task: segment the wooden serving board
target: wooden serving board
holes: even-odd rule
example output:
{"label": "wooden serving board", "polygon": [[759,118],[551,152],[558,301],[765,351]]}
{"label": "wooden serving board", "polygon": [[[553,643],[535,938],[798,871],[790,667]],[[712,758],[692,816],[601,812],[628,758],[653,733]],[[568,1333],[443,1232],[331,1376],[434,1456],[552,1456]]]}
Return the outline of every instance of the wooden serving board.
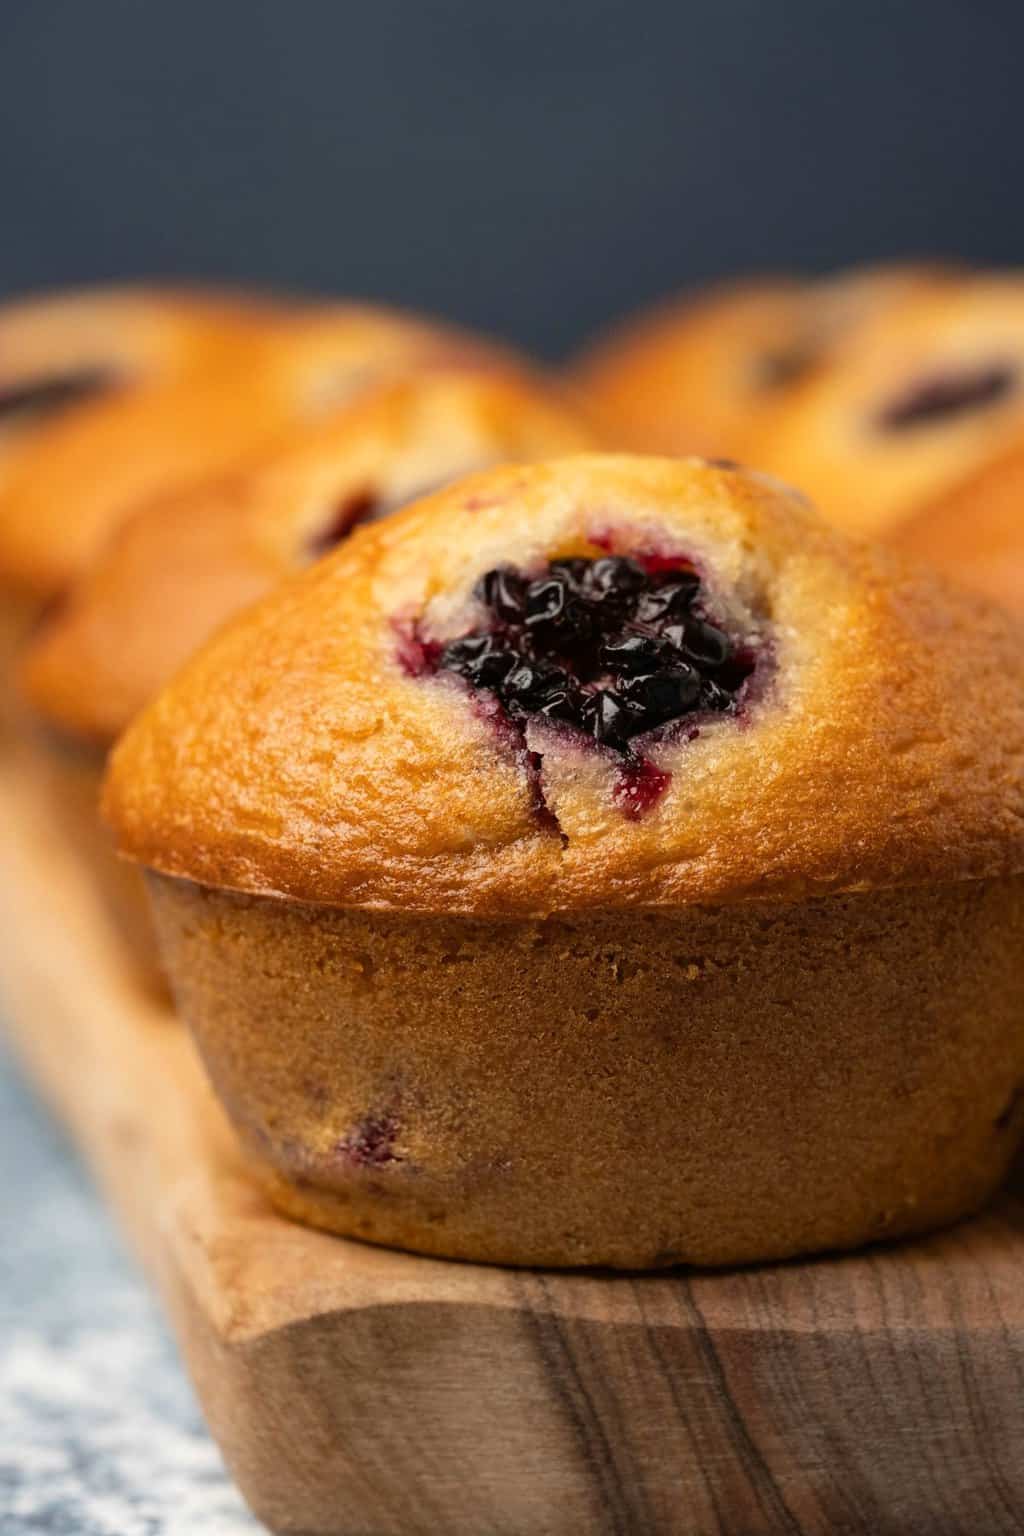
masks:
{"label": "wooden serving board", "polygon": [[857,1256],[726,1273],[644,1277],[520,1272],[425,1260],[307,1231],[275,1215],[248,1179],[181,1027],[134,991],[84,875],[52,830],[35,791],[0,764],[0,976],[15,1046],[39,1088],[69,1128],[164,1297],[213,1432],[251,1507],[274,1531],[333,1536],[752,1536],[774,1532],[982,1536],[1024,1531],[1024,1201],[1008,1192],[986,1215],[934,1239]]}

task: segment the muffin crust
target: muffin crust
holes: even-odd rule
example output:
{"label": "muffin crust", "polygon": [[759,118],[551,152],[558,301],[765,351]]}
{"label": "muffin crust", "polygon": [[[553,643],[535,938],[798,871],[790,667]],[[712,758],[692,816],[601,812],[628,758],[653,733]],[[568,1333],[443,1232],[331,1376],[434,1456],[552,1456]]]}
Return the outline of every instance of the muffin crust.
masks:
{"label": "muffin crust", "polygon": [[[150,867],[210,885],[336,905],[503,916],[592,907],[678,906],[1006,875],[1024,870],[1024,659],[1018,627],[976,597],[957,594],[886,554],[833,535],[795,496],[764,479],[702,464],[596,455],[475,475],[384,522],[357,531],[343,548],[230,625],[144,713],[116,750],[106,803],[124,852]],[[709,722],[695,740],[654,742],[648,757],[673,777],[649,816],[629,822],[613,804],[619,764],[550,727],[533,732],[543,793],[562,835],[539,824],[522,766],[457,686],[408,675],[398,639],[402,622],[415,616],[440,638],[467,627],[466,600],[481,572],[508,559],[519,565],[592,547],[594,537],[624,548],[674,543],[708,573],[710,585],[763,613],[772,665],[743,722]]]}

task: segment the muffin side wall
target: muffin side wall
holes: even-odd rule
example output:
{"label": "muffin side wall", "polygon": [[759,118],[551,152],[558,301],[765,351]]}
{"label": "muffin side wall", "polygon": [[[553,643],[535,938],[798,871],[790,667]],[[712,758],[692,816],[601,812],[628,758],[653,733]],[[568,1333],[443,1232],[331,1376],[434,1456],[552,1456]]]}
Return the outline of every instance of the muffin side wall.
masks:
{"label": "muffin side wall", "polygon": [[345,1234],[441,1256],[512,1264],[659,1267],[683,1261],[715,1266],[844,1247],[941,1226],[977,1208],[1000,1182],[1024,1129],[1024,878],[758,905],[602,914],[502,923],[311,907],[150,876],[160,939],[181,1010],[193,1027],[212,1079],[273,1201],[295,1217]]}

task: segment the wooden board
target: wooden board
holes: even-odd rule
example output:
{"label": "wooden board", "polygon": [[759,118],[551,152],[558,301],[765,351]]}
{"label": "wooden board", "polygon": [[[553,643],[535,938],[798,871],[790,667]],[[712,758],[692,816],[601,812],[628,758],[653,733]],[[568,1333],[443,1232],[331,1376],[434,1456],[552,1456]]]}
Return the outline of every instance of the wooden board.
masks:
{"label": "wooden board", "polygon": [[751,1536],[776,1532],[983,1536],[1024,1530],[1024,1201],[1008,1192],[985,1216],[931,1240],[856,1256],[731,1273],[620,1277],[509,1271],[419,1259],[307,1231],[276,1216],[249,1182],[182,1029],[133,990],[86,881],[28,788],[0,764],[0,974],[14,1043],[35,1082],[72,1133],[164,1296],[214,1434],[251,1507],[276,1531],[319,1536]]}

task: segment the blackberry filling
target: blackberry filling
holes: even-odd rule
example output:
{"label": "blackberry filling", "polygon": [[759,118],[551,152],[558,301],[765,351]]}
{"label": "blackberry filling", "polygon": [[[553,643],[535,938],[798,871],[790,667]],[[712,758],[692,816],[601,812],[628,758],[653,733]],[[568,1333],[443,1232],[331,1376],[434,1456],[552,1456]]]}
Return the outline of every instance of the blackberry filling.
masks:
{"label": "blackberry filling", "polygon": [[460,675],[470,687],[493,694],[513,722],[538,717],[561,721],[628,757],[633,739],[682,718],[704,712],[734,712],[757,659],[748,645],[739,645],[706,615],[700,576],[686,560],[661,558],[644,564],[622,556],[557,560],[533,577],[511,567],[492,568],[479,581],[474,594],[488,613],[484,624],[446,645],[434,658],[432,670]]}
{"label": "blackberry filling", "polygon": [[64,409],[111,388],[117,382],[116,377],[110,370],[97,367],[82,369],[0,389],[0,425],[20,417],[39,418],[55,414]]}
{"label": "blackberry filling", "polygon": [[882,409],[876,422],[883,431],[898,431],[931,425],[996,403],[1012,393],[1018,383],[1016,370],[1008,364],[997,363],[921,378]]}

